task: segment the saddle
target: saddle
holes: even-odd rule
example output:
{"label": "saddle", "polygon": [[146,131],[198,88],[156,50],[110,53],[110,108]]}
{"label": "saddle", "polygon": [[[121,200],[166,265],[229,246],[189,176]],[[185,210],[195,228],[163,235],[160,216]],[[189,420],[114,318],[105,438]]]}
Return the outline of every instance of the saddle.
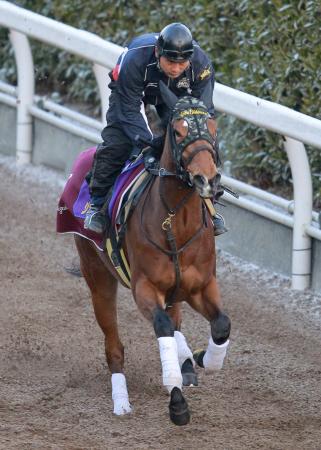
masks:
{"label": "saddle", "polygon": [[108,211],[111,225],[108,232],[105,245],[109,258],[117,272],[121,280],[125,286],[130,287],[130,279],[131,277],[129,265],[122,247],[123,238],[124,238],[128,221],[138,202],[146,188],[152,180],[152,175],[145,169],[143,157],[141,157],[132,163],[129,163],[123,170],[121,174],[117,179],[113,189],[113,193],[108,206]]}

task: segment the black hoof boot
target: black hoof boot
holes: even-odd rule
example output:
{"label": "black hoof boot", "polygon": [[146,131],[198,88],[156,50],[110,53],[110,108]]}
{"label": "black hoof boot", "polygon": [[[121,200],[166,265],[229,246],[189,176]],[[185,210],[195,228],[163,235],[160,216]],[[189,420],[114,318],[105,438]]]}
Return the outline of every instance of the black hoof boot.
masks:
{"label": "black hoof boot", "polygon": [[204,368],[203,359],[205,354],[205,350],[198,350],[194,352],[193,356],[194,360],[198,366]]}
{"label": "black hoof boot", "polygon": [[196,373],[195,373],[193,365],[190,359],[187,359],[183,364],[181,370],[182,375],[183,379],[183,386],[198,386],[198,382]]}
{"label": "black hoof boot", "polygon": [[181,391],[178,387],[174,387],[171,392],[171,397],[169,405],[169,412],[171,421],[176,425],[181,426],[188,424],[190,420],[190,415],[187,403],[183,396]]}

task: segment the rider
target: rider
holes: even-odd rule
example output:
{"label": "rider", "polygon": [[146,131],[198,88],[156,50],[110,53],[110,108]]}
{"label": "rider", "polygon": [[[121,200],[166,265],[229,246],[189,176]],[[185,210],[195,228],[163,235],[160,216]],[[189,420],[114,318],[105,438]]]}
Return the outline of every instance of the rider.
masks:
{"label": "rider", "polygon": [[[179,97],[189,94],[199,98],[208,84],[214,89],[214,73],[212,65],[208,57],[193,39],[190,30],[184,25],[180,23],[173,23],[166,26],[159,35],[150,33],[133,39],[119,58],[117,64],[110,74],[111,81],[109,85],[111,92],[107,114],[107,125],[102,132],[103,142],[97,146],[92,169],[88,176],[91,199],[90,205],[85,218],[84,227],[99,233],[103,231],[105,224],[105,215],[101,210],[110,189],[131,154],[144,148],[149,143],[154,144],[158,142],[150,130],[145,114],[144,105],[154,105],[165,129],[169,115],[169,110],[162,100],[158,84],[160,80],[164,81],[171,91]],[[224,220],[222,216],[217,213],[214,219],[214,234],[219,235],[226,231]],[[205,102],[210,114],[214,117],[214,107],[211,95]]]}

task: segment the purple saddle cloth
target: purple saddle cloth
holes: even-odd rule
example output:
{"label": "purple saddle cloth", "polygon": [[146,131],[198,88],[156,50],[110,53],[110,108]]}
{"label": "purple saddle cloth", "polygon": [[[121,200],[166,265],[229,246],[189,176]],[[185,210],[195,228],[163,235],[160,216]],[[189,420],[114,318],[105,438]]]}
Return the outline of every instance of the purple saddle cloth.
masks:
{"label": "purple saddle cloth", "polygon": [[[97,147],[92,147],[79,154],[75,161],[70,175],[60,198],[57,211],[57,216],[56,229],[58,233],[75,233],[87,238],[95,243],[97,247],[103,250],[102,241],[102,235],[83,228],[83,224],[85,216],[90,204],[89,186],[85,178],[92,166],[93,158]],[[112,219],[113,224],[115,223],[118,211],[121,205],[121,201],[123,194],[133,183],[141,173],[145,170],[141,159],[131,164],[127,164],[119,176],[116,180],[108,210],[109,215]]]}

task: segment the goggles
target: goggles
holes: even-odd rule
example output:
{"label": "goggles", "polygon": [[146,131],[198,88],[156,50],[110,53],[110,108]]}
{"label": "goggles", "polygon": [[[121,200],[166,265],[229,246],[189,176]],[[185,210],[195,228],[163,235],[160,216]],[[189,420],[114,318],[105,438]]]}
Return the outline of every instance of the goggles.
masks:
{"label": "goggles", "polygon": [[191,59],[191,58],[193,54],[193,49],[186,50],[182,51],[170,50],[163,49],[160,56],[163,56],[168,59],[172,61],[185,61]]}

